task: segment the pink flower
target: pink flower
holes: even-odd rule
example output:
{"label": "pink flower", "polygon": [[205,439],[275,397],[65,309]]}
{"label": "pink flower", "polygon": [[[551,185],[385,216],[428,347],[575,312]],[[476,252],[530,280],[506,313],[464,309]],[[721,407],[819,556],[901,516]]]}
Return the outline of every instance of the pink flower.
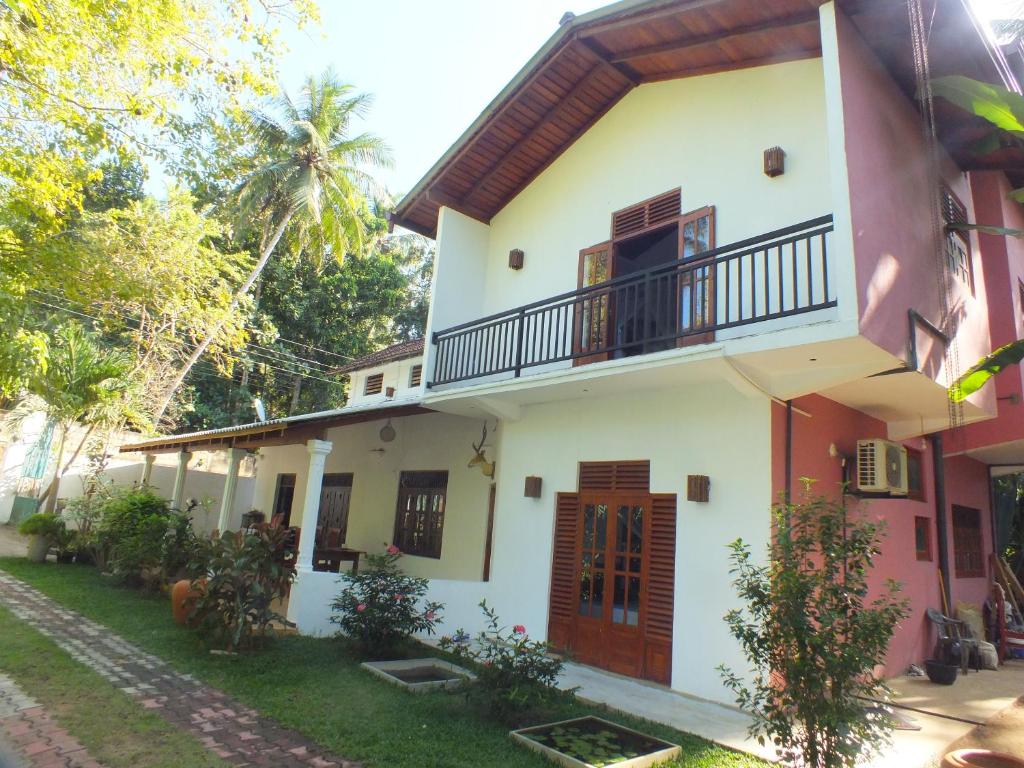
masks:
{"label": "pink flower", "polygon": [[431,621],[435,620],[435,612],[433,611],[428,611],[425,615],[426,620]]}
{"label": "pink flower", "polygon": [[513,627],[513,632],[516,634],[525,634],[526,630],[525,625],[518,624]]}
{"label": "pink flower", "polygon": [[359,603],[356,608],[357,612],[361,612],[365,611],[367,607],[365,603]]}
{"label": "pink flower", "polygon": [[406,597],[402,594],[395,594],[394,599],[398,602],[399,602]]}
{"label": "pink flower", "polygon": [[397,555],[401,554],[401,550],[396,546],[392,544],[393,545],[389,545],[386,551],[388,555]]}
{"label": "pink flower", "polygon": [[488,668],[493,666],[493,662],[489,660],[488,660],[483,663],[484,668],[485,667],[489,667]]}

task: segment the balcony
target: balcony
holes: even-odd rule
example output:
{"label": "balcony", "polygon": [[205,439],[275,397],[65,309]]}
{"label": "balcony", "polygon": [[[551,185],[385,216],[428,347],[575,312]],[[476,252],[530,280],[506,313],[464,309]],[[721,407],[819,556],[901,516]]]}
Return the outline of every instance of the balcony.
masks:
{"label": "balcony", "polygon": [[431,338],[436,347],[431,387],[491,377],[517,377],[544,367],[577,365],[652,353],[682,346],[709,342],[744,326],[787,318],[836,306],[834,278],[830,277],[830,243],[834,217],[828,215],[705,252],[692,259],[673,261],[435,332]]}

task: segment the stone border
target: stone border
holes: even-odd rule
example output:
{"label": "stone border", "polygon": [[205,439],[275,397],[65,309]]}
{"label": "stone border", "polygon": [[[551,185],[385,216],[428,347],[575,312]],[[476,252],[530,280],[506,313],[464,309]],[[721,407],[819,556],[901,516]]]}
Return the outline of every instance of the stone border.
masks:
{"label": "stone border", "polygon": [[[467,670],[452,663],[438,658],[420,658],[415,659],[369,662],[365,662],[360,665],[377,676],[393,684],[415,693],[421,693],[433,690],[452,690],[462,687],[465,683],[476,679],[475,675]],[[389,673],[390,670],[407,670],[425,666],[436,667],[450,672],[455,676],[451,679],[440,681],[427,681],[415,683],[409,683]]]}
{"label": "stone border", "polygon": [[614,730],[626,732],[665,746],[660,750],[623,761],[608,764],[607,768],[646,768],[666,762],[679,756],[682,751],[682,747],[662,739],[595,716],[586,716],[510,731],[509,735],[518,743],[545,756],[549,760],[567,768],[595,768],[590,764],[579,760],[529,738],[524,734],[557,726],[589,720],[604,724]]}

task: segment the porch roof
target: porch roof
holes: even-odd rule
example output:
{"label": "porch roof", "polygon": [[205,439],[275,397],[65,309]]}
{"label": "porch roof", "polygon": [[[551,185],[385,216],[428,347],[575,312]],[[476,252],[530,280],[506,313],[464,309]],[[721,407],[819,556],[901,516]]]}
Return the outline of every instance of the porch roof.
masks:
{"label": "porch roof", "polygon": [[231,448],[253,449],[266,446],[299,444],[311,439],[322,439],[329,428],[382,419],[430,413],[435,411],[422,405],[419,399],[406,398],[382,403],[364,404],[223,428],[160,437],[120,446],[120,453],[165,453],[183,450],[217,450]]}
{"label": "porch roof", "polygon": [[[441,205],[487,223],[636,85],[822,55],[818,8],[826,0],[774,0],[770,3],[741,0],[624,0],[580,16],[565,15],[560,27],[398,205],[392,216],[392,223],[434,238]],[[935,75],[956,73],[1017,87],[1005,58],[972,14],[965,0],[937,0],[938,11],[931,25],[931,64]],[[838,0],[839,7],[852,19],[869,45],[911,97],[914,91],[914,65],[906,3],[889,0]],[[985,124],[947,105],[939,105],[942,138],[958,160],[966,160],[972,139]],[[1024,166],[1018,157],[987,157],[987,167]]]}

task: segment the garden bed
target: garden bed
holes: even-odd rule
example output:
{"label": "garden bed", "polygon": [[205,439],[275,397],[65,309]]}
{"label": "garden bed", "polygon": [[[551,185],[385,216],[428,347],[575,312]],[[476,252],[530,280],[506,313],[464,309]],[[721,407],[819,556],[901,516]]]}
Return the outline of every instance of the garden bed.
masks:
{"label": "garden bed", "polygon": [[594,716],[589,716],[514,731],[510,734],[514,740],[542,754],[550,760],[568,768],[644,768],[666,762],[680,755],[682,747]]}
{"label": "garden bed", "polygon": [[414,692],[422,692],[430,690],[458,688],[468,680],[475,679],[470,672],[449,662],[435,658],[423,658],[389,661],[365,662],[361,666],[376,675],[394,684]]}

